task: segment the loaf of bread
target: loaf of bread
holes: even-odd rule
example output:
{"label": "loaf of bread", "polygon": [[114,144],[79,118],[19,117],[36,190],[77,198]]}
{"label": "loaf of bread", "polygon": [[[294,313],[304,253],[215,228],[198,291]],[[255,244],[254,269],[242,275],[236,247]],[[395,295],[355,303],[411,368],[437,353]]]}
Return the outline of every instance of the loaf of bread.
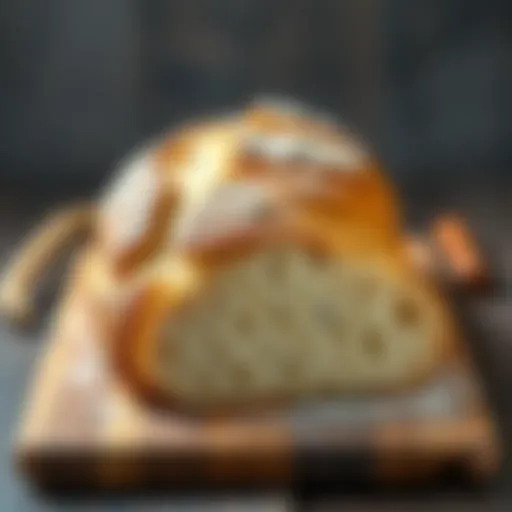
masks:
{"label": "loaf of bread", "polygon": [[[448,313],[435,289],[412,267],[404,249],[400,209],[393,189],[382,172],[379,163],[353,135],[330,120],[295,105],[259,103],[239,115],[186,130],[151,152],[153,163],[128,168],[141,180],[124,189],[127,213],[117,204],[119,186],[107,202],[100,245],[130,285],[115,332],[113,352],[117,369],[138,393],[164,404],[213,410],[330,394],[400,390],[431,376],[445,359],[454,336]],[[139,197],[137,212],[133,211],[134,197]],[[131,216],[133,220],[124,227],[123,220]]]}
{"label": "loaf of bread", "polygon": [[93,230],[88,285],[112,358],[113,367],[137,395],[166,405],[198,410],[214,410],[336,394],[402,390],[433,375],[448,355],[454,336],[450,315],[433,285],[413,267],[404,249],[402,216],[396,194],[375,158],[352,132],[313,110],[288,102],[261,101],[236,114],[199,123],[193,123],[138,151],[124,162],[98,203]]}

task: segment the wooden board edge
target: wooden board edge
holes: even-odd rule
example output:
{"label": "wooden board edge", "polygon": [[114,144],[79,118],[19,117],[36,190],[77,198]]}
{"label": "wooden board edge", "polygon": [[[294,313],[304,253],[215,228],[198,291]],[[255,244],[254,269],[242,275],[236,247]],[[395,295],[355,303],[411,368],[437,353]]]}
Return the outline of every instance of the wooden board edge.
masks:
{"label": "wooden board edge", "polygon": [[[491,479],[499,470],[502,460],[502,446],[491,418],[485,410],[479,410],[463,421],[449,421],[420,425],[410,429],[385,428],[381,429],[376,440],[376,477],[381,481],[392,481],[415,480],[433,473],[456,466],[475,482],[483,483]],[[423,449],[424,444],[428,446],[428,450]],[[393,453],[394,457],[389,457],[389,453]]]}

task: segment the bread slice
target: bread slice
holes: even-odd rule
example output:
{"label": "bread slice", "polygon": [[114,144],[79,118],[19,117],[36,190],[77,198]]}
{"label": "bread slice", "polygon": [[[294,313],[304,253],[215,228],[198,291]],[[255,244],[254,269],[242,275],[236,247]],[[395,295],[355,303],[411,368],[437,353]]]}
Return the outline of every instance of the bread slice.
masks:
{"label": "bread slice", "polygon": [[121,371],[138,390],[163,403],[195,409],[219,409],[259,404],[288,399],[356,392],[378,392],[403,389],[432,375],[448,355],[453,338],[453,332],[442,303],[431,288],[409,269],[386,257],[345,255],[289,240],[283,243],[276,240],[247,250],[230,262],[225,261],[213,271],[207,266],[175,265],[175,271],[155,275],[133,301],[127,314],[117,348]]}

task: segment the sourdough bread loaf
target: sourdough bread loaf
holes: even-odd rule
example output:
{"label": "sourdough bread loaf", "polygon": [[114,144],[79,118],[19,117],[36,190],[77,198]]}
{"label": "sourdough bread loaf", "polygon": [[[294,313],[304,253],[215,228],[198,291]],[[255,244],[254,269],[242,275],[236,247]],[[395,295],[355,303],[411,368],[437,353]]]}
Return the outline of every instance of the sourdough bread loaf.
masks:
{"label": "sourdough bread loaf", "polygon": [[402,218],[396,194],[375,157],[345,128],[317,113],[295,104],[260,102],[235,115],[185,127],[143,150],[123,164],[101,203],[95,239],[94,293],[102,290],[113,362],[117,371],[138,395],[167,405],[203,410],[213,410],[335,394],[402,390],[433,375],[449,354],[454,335],[449,314],[434,286],[415,270],[404,252]]}

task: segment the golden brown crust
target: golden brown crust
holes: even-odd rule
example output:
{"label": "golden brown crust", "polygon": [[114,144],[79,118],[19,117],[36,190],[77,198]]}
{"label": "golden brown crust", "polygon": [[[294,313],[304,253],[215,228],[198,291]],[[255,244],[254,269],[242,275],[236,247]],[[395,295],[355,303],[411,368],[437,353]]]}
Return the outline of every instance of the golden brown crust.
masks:
{"label": "golden brown crust", "polygon": [[[113,270],[121,275],[128,275],[156,256],[168,241],[177,212],[183,199],[183,184],[199,136],[206,130],[218,129],[219,124],[204,123],[197,125],[193,125],[178,132],[169,134],[153,146],[143,147],[130,156],[121,166],[116,180],[100,206],[100,213],[96,232],[97,246],[111,264]],[[133,229],[132,224],[137,224],[139,229]],[[144,222],[139,221],[144,216]]]}
{"label": "golden brown crust", "polygon": [[393,187],[388,183],[374,158],[362,149],[358,149],[359,158],[340,164],[349,168],[340,170],[333,164],[320,164],[312,160],[280,160],[252,154],[245,149],[245,141],[255,134],[303,136],[330,142],[342,152],[354,141],[348,134],[334,125],[291,113],[277,112],[263,103],[250,109],[238,119],[217,120],[189,125],[182,130],[170,135],[149,151],[146,173],[156,182],[146,197],[135,194],[130,209],[150,209],[150,215],[140,233],[128,244],[118,242],[119,234],[126,230],[126,215],[122,210],[115,213],[112,220],[99,218],[99,244],[106,246],[106,255],[121,273],[130,272],[162,249],[167,250],[172,241],[173,226],[180,214],[180,206],[189,192],[185,188],[186,177],[195,171],[191,168],[199,141],[210,141],[215,144],[219,133],[232,133],[234,158],[222,172],[224,186],[233,183],[255,181],[279,197],[281,213],[287,210],[293,211],[318,225],[320,229],[330,229],[333,237],[349,239],[354,226],[371,243],[380,239],[394,240],[400,235],[400,213]]}
{"label": "golden brown crust", "polygon": [[[141,158],[142,162],[134,164],[137,168],[129,169],[131,174],[126,178],[124,174],[120,175],[111,196],[107,196],[103,201],[100,212],[96,235],[97,245],[111,263],[113,269],[121,275],[128,273],[134,269],[158,248],[171,223],[178,199],[178,190],[167,182],[164,175],[158,172],[153,155],[150,153],[147,157]],[[140,222],[140,216],[144,216],[144,222]],[[134,229],[137,222],[142,224]],[[135,211],[139,219],[133,217]]]}
{"label": "golden brown crust", "polygon": [[123,318],[119,324],[112,352],[113,367],[126,383],[153,403],[160,401],[164,402],[164,397],[160,395],[160,391],[154,381],[154,376],[151,371],[151,351],[154,347],[152,343],[145,343],[140,341],[154,339],[165,310],[168,306],[165,293],[160,289],[149,288],[142,292],[127,309]]}
{"label": "golden brown crust", "polygon": [[117,262],[117,269],[120,275],[128,273],[144,262],[159,250],[162,241],[170,229],[174,220],[174,215],[178,199],[178,195],[177,191],[164,189],[161,195],[156,199],[154,213],[148,226],[146,232],[139,240],[138,244],[127,251],[120,256]]}

